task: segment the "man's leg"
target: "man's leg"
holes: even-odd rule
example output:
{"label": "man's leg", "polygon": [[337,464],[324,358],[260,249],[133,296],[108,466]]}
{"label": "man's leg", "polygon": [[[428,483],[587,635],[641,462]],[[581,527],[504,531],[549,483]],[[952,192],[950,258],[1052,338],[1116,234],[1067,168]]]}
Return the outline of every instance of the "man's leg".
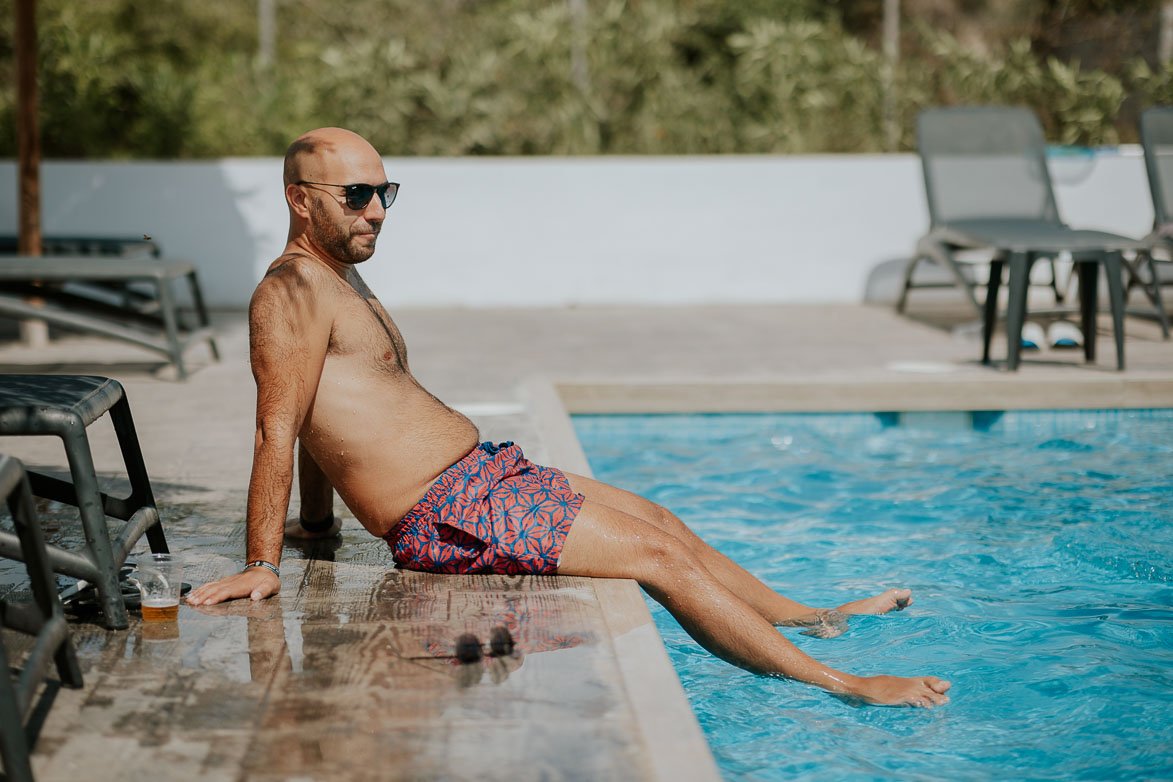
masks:
{"label": "man's leg", "polygon": [[870,703],[932,707],[948,702],[949,683],[930,676],[908,679],[886,676],[864,678],[838,672],[810,658],[777,632],[762,614],[717,579],[690,548],[678,538],[631,515],[588,499],[584,503],[566,538],[558,569],[558,574],[635,579],[676,618],[688,633],[713,654],[754,673],[784,675],[837,693],[861,698]]}
{"label": "man's leg", "polygon": [[[680,540],[700,561],[705,568],[732,592],[739,596],[772,624],[783,625],[801,625],[820,624],[822,620],[834,623],[834,618],[824,611],[791,600],[775,592],[739,565],[707,544],[676,516],[661,506],[635,494],[586,477],[565,473],[571,487],[589,500],[633,516]],[[838,606],[838,611],[851,614],[880,614],[902,609],[912,604],[911,592],[906,589],[889,589],[879,595]],[[838,634],[845,627],[840,627],[828,634]]]}

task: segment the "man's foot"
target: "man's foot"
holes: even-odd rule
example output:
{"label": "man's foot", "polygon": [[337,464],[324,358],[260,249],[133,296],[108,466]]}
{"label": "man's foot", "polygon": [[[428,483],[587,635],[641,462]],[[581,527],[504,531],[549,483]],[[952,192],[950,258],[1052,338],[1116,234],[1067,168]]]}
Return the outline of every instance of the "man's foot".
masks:
{"label": "man's foot", "polygon": [[857,698],[866,703],[877,705],[918,707],[929,709],[949,703],[950,699],[946,693],[951,688],[951,683],[932,676],[908,678],[891,676],[875,676],[862,678],[849,697]]}
{"label": "man's foot", "polygon": [[818,609],[812,614],[786,620],[776,623],[779,626],[804,627],[809,628],[800,633],[802,635],[827,639],[836,637],[843,634],[848,628],[847,614],[835,609]]}
{"label": "man's foot", "polygon": [[885,614],[894,610],[901,610],[913,604],[911,590],[892,588],[876,596],[847,603],[839,606],[837,610],[848,614],[869,614],[874,615]]}

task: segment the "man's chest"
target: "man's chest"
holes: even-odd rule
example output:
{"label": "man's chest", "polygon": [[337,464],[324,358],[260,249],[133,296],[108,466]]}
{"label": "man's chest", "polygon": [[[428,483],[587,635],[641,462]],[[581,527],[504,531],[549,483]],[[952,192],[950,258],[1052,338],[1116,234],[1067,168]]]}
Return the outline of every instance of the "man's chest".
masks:
{"label": "man's chest", "polygon": [[374,297],[365,298],[356,291],[350,291],[348,295],[342,296],[335,314],[327,354],[338,357],[368,359],[377,365],[390,370],[408,371],[406,346],[401,333],[391,317]]}

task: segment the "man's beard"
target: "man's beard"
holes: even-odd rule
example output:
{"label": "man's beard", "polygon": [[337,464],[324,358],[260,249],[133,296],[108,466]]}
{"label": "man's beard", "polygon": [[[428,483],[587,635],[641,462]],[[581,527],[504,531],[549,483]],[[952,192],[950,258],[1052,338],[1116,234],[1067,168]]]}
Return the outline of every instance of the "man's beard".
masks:
{"label": "man's beard", "polygon": [[[337,260],[347,263],[360,263],[370,258],[374,251],[374,242],[367,246],[359,246],[355,235],[343,232],[339,225],[329,217],[324,206],[318,200],[310,200],[310,207],[315,243]],[[369,230],[377,236],[380,229],[379,224],[370,224]]]}

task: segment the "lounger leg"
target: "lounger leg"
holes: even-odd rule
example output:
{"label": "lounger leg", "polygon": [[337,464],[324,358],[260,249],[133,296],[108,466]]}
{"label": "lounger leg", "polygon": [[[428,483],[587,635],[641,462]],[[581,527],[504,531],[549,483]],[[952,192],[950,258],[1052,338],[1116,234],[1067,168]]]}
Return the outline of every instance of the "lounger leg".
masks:
{"label": "lounger leg", "polygon": [[0,639],[0,753],[7,779],[11,782],[32,782],[33,778],[29,757],[27,740],[17,700],[16,688],[13,683],[3,643]]}
{"label": "lounger leg", "polygon": [[1077,263],[1079,274],[1080,306],[1081,316],[1081,327],[1083,334],[1085,359],[1089,364],[1095,361],[1096,322],[1098,306],[1098,281],[1099,263],[1084,260]]}
{"label": "lounger leg", "polygon": [[179,338],[178,325],[174,301],[168,280],[160,278],[156,281],[161,311],[172,361],[176,366],[178,378],[182,380],[186,379],[187,375],[183,360],[181,343]]}
{"label": "lounger leg", "polygon": [[983,347],[982,364],[990,364],[990,347],[993,333],[997,320],[997,302],[1003,268],[1003,262],[1000,258],[990,261],[989,277],[984,307],[983,328]]}
{"label": "lounger leg", "polygon": [[1049,259],[1051,275],[1051,285],[1057,304],[1062,305],[1065,298],[1065,292],[1060,290],[1058,283],[1057,264],[1057,257],[1053,253]]}
{"label": "lounger leg", "polygon": [[62,435],[67,455],[88,551],[97,571],[95,582],[108,628],[124,630],[129,624],[118,581],[119,565],[114,562],[110,538],[100,491],[84,425],[78,420],[76,431]]}
{"label": "lounger leg", "polygon": [[914,269],[923,259],[938,265],[949,272],[954,280],[954,284],[961,288],[977,313],[982,312],[982,307],[978,304],[974,290],[975,286],[966,276],[944,243],[932,237],[924,237],[918,242],[911,261],[906,268],[904,286],[897,308],[897,312],[903,312],[908,291],[912,286],[912,276]]}
{"label": "lounger leg", "polygon": [[956,285],[961,288],[976,312],[981,312],[982,308],[978,304],[974,291],[974,285],[966,278],[959,265],[948,248],[941,243],[935,242],[925,247],[926,253],[934,262],[943,266],[952,276]]}
{"label": "lounger leg", "polygon": [[74,688],[82,686],[82,676],[69,635],[62,606],[57,596],[42,531],[37,519],[26,474],[18,461],[9,457],[0,457],[0,481],[20,545],[21,554],[29,576],[33,603],[19,605],[0,602],[0,615],[5,626],[36,636],[36,646],[25,662],[19,685],[14,684],[3,643],[0,639],[0,755],[8,780],[32,780],[28,741],[25,723],[32,705],[35,690],[47,672],[47,654],[52,653],[61,682]]}
{"label": "lounger leg", "polygon": [[[125,391],[122,396],[109,411],[132,489],[131,496],[128,501],[131,508],[136,509],[146,506],[157,507],[153,494]],[[161,522],[156,514],[156,521],[145,532],[151,551],[155,553],[165,553],[169,552]]]}
{"label": "lounger leg", "polygon": [[1117,369],[1123,371],[1125,367],[1124,346],[1125,337],[1124,330],[1124,304],[1122,274],[1122,253],[1118,251],[1113,251],[1104,254],[1104,268],[1107,279],[1116,347]]}
{"label": "lounger leg", "polygon": [[[21,545],[23,558],[30,581],[30,586],[38,613],[37,624],[42,626],[50,622],[65,623],[64,612],[57,594],[53,574],[49,566],[43,534],[35,513],[31,492],[26,478],[22,475],[18,484],[8,495],[7,502]],[[56,647],[54,658],[59,676],[63,684],[74,688],[81,687],[83,682],[82,675],[72,643],[67,638]],[[7,667],[0,667],[6,673]]]}
{"label": "lounger leg", "polygon": [[914,270],[921,260],[923,256],[916,252],[906,266],[904,276],[902,289],[896,305],[896,313],[903,314],[905,310]]}
{"label": "lounger leg", "polygon": [[[203,298],[196,272],[194,269],[187,275],[192,298],[200,325],[205,328],[210,327],[210,319]],[[207,341],[213,359],[219,362],[220,356],[214,337],[208,336]]]}
{"label": "lounger leg", "polygon": [[[1168,319],[1163,303],[1160,290],[1161,286],[1152,252],[1148,251],[1137,259],[1138,266],[1142,261],[1147,263],[1150,279],[1151,291],[1141,282],[1142,287],[1148,295],[1156,310],[1158,319],[1161,326],[1164,339],[1169,340],[1170,334]],[[1130,287],[1133,278],[1130,277]],[[1127,290],[1124,296],[1127,300]]]}
{"label": "lounger leg", "polygon": [[1027,253],[1016,251],[1009,254],[1009,298],[1006,322],[1006,336],[1008,344],[1008,370],[1017,370],[1019,364],[1021,351],[1021,335],[1023,323],[1025,319],[1030,267],[1033,256]]}

